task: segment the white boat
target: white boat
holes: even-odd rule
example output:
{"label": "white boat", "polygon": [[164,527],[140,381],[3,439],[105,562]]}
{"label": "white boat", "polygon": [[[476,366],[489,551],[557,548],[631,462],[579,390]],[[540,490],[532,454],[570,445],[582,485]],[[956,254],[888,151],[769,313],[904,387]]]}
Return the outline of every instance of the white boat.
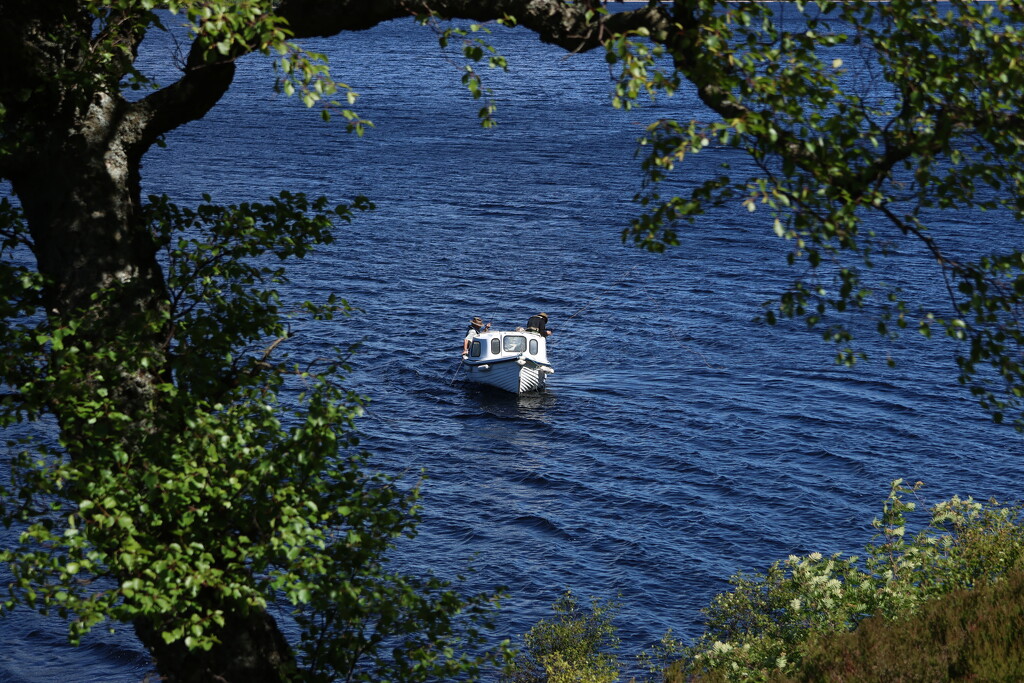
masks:
{"label": "white boat", "polygon": [[555,372],[547,360],[546,339],[537,333],[520,331],[492,331],[482,332],[471,340],[467,356],[462,360],[467,369],[466,380],[489,385],[517,394],[540,390],[545,387],[547,376]]}

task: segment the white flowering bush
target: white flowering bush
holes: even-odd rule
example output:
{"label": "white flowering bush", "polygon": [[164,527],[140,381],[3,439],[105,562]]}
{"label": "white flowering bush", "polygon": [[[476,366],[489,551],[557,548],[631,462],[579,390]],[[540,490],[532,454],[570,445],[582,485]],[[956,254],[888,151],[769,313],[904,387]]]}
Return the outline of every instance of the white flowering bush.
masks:
{"label": "white flowering bush", "polygon": [[826,557],[819,553],[777,561],[764,574],[738,574],[731,579],[732,589],[715,597],[704,611],[707,620],[704,634],[692,646],[677,648],[684,658],[668,671],[668,680],[703,675],[709,678],[742,681],[768,680],[796,673],[807,646],[818,637],[852,630],[864,619],[871,616],[889,619],[912,614],[925,602],[948,593],[1000,579],[1014,568],[1024,566],[1024,533],[1020,507],[1006,507],[993,500],[986,503],[955,497],[933,506],[927,526],[915,534],[908,534],[906,516],[916,505],[903,497],[918,492],[920,482],[909,488],[897,479],[883,505],[883,515],[872,523],[878,533],[867,547],[865,557],[835,555]]}

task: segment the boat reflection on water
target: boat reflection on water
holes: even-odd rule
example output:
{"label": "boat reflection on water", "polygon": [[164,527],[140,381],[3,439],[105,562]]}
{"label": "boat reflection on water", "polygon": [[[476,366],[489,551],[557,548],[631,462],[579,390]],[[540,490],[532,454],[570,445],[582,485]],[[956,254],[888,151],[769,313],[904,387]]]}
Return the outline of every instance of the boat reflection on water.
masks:
{"label": "boat reflection on water", "polygon": [[514,466],[517,470],[523,468],[528,470],[535,466],[540,466],[540,460],[535,460],[534,456],[542,457],[553,449],[551,435],[558,422],[557,394],[548,391],[514,395],[489,386],[468,384],[465,388],[465,401],[478,414],[466,418],[461,427],[466,430],[466,438],[488,444],[497,450],[516,453],[518,459],[531,456]]}
{"label": "boat reflection on water", "polygon": [[554,406],[557,401],[557,395],[548,389],[543,391],[515,395],[483,385],[468,387],[472,397],[485,411],[500,417],[524,417],[544,421],[544,411]]}

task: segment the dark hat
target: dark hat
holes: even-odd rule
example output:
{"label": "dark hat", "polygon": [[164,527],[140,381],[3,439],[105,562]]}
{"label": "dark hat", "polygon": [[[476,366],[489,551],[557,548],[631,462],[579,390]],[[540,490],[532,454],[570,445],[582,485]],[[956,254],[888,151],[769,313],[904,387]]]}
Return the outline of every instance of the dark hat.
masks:
{"label": "dark hat", "polygon": [[545,313],[543,312],[536,314],[540,317],[542,317],[546,319],[548,318],[548,315]]}
{"label": "dark hat", "polygon": [[483,323],[482,319],[478,316],[473,318],[472,317],[471,324],[478,325],[482,325]]}

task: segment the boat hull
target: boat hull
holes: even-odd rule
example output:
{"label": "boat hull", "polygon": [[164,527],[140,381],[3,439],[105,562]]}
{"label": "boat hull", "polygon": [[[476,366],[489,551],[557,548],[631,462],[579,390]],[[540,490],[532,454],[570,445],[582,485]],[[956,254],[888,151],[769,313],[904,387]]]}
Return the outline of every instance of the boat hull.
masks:
{"label": "boat hull", "polygon": [[520,362],[513,360],[496,363],[488,363],[477,365],[469,365],[466,377],[467,381],[489,385],[513,393],[519,394],[542,390],[546,384],[547,375],[554,371],[550,368],[532,361]]}

